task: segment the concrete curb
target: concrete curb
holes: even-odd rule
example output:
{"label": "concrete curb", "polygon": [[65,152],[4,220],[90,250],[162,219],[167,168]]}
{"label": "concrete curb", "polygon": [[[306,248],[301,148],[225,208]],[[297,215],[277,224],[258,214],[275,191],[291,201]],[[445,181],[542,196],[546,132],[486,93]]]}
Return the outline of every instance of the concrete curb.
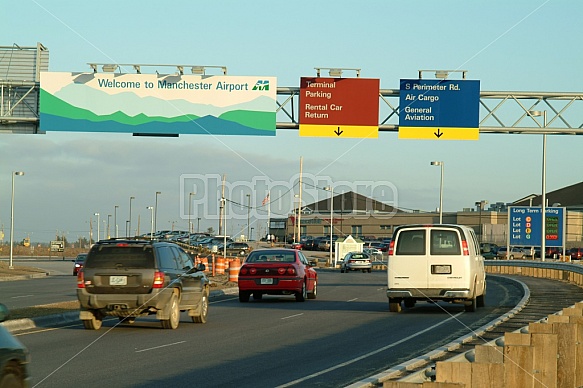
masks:
{"label": "concrete curb", "polygon": [[[0,323],[0,325],[6,328],[10,333],[14,332],[33,329],[43,327],[48,327],[60,324],[64,324],[76,322],[80,322],[79,317],[79,311],[68,312],[59,314],[55,314],[33,318],[26,318],[10,320]],[[233,287],[220,290],[214,290],[210,292],[209,297],[212,299],[221,296],[238,294],[238,287]]]}
{"label": "concrete curb", "polygon": [[13,281],[26,280],[38,278],[43,278],[49,276],[50,276],[50,272],[46,272],[44,273],[37,273],[26,275],[18,275],[6,277],[0,277],[0,282],[7,281]]}

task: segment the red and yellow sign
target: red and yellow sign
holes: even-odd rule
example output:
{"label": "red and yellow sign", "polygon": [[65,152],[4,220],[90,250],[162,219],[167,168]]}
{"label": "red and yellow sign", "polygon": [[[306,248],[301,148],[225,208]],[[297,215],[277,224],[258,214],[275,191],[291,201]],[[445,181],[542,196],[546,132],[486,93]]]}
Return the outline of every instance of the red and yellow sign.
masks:
{"label": "red and yellow sign", "polygon": [[378,103],[380,82],[378,79],[349,78],[330,78],[302,77],[300,84],[299,132],[300,136],[317,137],[362,138],[378,138],[379,102]]}

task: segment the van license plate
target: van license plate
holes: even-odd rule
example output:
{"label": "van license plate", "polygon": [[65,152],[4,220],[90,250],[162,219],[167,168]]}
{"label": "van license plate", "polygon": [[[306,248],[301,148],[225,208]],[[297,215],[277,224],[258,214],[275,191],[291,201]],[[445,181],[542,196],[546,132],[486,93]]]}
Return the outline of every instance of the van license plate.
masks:
{"label": "van license plate", "polygon": [[127,276],[110,276],[110,280],[109,284],[113,286],[123,286],[127,285]]}
{"label": "van license plate", "polygon": [[432,265],[432,274],[451,274],[451,265]]}
{"label": "van license plate", "polygon": [[273,279],[271,278],[261,278],[261,284],[264,285],[269,285],[273,284]]}

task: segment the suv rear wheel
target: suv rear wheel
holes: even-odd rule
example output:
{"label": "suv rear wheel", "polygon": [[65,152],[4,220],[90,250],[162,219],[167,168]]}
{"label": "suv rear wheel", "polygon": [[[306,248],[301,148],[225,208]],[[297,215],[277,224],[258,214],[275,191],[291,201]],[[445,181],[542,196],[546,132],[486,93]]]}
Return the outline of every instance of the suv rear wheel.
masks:
{"label": "suv rear wheel", "polygon": [[169,302],[168,307],[169,315],[169,319],[162,319],[161,322],[163,329],[175,329],[179,326],[180,314],[179,306],[178,302],[178,298],[176,294],[173,294]]}
{"label": "suv rear wheel", "polygon": [[192,315],[192,321],[195,323],[206,323],[207,321],[208,309],[208,297],[207,293],[203,293],[199,307],[196,311],[196,315]]}
{"label": "suv rear wheel", "polygon": [[102,318],[103,317],[95,315],[98,314],[94,312],[91,319],[84,319],[83,322],[85,329],[92,330],[98,330],[101,328],[102,324]]}

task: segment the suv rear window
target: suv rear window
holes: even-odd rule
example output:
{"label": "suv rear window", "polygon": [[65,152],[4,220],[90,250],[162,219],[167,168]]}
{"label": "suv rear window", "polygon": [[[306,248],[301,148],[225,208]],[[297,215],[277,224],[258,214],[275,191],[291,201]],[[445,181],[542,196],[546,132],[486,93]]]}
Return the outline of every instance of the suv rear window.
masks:
{"label": "suv rear window", "polygon": [[400,232],[399,237],[397,241],[396,254],[399,255],[425,255],[425,229],[418,229],[416,230],[405,230]]}
{"label": "suv rear window", "polygon": [[86,268],[114,268],[118,267],[133,268],[155,268],[155,262],[151,247],[146,249],[143,247],[114,247],[101,247],[91,251],[88,256],[85,265]]}
{"label": "suv rear window", "polygon": [[461,255],[461,249],[459,241],[458,232],[451,230],[446,230],[432,229],[430,232],[431,239],[430,254],[433,255]]}

